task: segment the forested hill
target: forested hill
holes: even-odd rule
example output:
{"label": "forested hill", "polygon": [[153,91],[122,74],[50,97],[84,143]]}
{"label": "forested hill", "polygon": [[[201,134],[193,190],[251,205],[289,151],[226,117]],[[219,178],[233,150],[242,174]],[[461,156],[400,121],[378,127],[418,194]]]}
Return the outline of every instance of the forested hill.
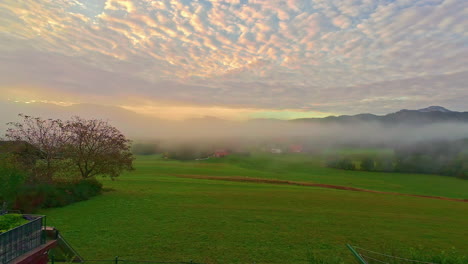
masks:
{"label": "forested hill", "polygon": [[308,122],[331,123],[344,123],[367,122],[376,122],[386,124],[416,124],[416,125],[447,122],[468,123],[468,112],[461,112],[451,111],[445,108],[438,106],[432,106],[427,108],[416,110],[409,110],[405,109],[400,111],[382,116],[371,114],[345,115],[339,116],[331,116],[323,118],[304,118],[291,120],[294,122]]}

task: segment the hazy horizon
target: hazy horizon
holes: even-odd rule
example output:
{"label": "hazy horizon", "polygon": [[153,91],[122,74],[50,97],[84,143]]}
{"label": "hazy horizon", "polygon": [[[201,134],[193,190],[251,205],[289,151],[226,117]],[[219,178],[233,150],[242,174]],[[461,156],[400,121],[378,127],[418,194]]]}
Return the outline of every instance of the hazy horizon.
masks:
{"label": "hazy horizon", "polygon": [[335,143],[372,144],[391,144],[415,142],[427,140],[452,140],[464,138],[468,135],[468,123],[459,123],[449,122],[418,125],[404,123],[400,124],[387,125],[373,122],[357,122],[349,124],[343,123],[309,123],[268,120],[228,120],[209,117],[184,120],[169,120],[159,119],[153,116],[141,114],[120,108],[95,105],[74,105],[66,107],[41,103],[33,103],[20,105],[11,102],[8,109],[5,105],[0,105],[0,136],[3,136],[7,127],[6,122],[19,121],[18,112],[47,119],[48,118],[65,120],[77,115],[84,118],[105,120],[116,127],[135,142],[161,140],[168,142],[214,142],[218,140],[227,141],[231,140],[246,141],[253,140],[257,142],[263,140],[269,140],[281,138],[296,141],[307,142],[311,144],[323,145]]}

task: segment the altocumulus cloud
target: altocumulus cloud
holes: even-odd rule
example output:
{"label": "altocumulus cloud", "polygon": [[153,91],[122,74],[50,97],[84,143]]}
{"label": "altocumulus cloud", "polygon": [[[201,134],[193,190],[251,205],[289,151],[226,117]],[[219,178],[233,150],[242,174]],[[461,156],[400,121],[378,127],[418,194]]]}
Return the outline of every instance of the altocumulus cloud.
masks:
{"label": "altocumulus cloud", "polygon": [[78,102],[88,102],[96,98],[109,104],[129,105],[125,98],[144,98],[149,108],[159,102],[251,109],[291,110],[304,111],[308,109],[335,113],[372,112],[380,113],[405,107],[440,104],[460,110],[468,98],[468,92],[464,85],[467,81],[468,38],[466,13],[468,2],[463,0],[359,0],[355,1],[323,0],[210,0],[188,1],[166,0],[150,1],[128,0],[3,0],[0,4],[0,86],[4,92],[0,99],[6,99],[18,95],[12,89],[41,89],[59,97],[74,98]]}

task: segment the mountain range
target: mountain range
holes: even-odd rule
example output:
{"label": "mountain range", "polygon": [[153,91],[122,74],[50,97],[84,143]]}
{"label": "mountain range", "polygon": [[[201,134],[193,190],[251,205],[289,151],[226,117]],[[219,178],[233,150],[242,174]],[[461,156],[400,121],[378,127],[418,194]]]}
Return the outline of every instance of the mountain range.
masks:
{"label": "mountain range", "polygon": [[426,108],[415,110],[410,110],[404,109],[397,112],[381,116],[367,113],[365,114],[352,115],[332,116],[321,118],[305,118],[290,120],[294,122],[309,122],[332,123],[345,123],[368,122],[376,122],[386,124],[409,124],[420,125],[445,122],[457,122],[468,123],[468,112],[460,112],[452,111],[440,106],[431,106]]}
{"label": "mountain range", "polygon": [[19,120],[16,114],[21,113],[29,115],[38,116],[44,118],[56,118],[67,119],[73,116],[80,116],[84,118],[94,118],[108,120],[114,125],[127,132],[133,135],[166,133],[166,131],[187,131],[177,127],[189,126],[190,128],[201,127],[208,125],[212,125],[218,128],[223,127],[228,130],[232,129],[231,125],[240,124],[251,124],[257,127],[268,126],[268,124],[304,123],[333,124],[377,123],[387,125],[396,125],[401,124],[408,125],[423,125],[437,123],[468,123],[468,112],[462,112],[452,111],[440,106],[431,106],[426,108],[415,110],[409,110],[405,109],[384,115],[378,115],[367,113],[363,114],[351,115],[331,116],[323,118],[305,118],[289,120],[271,119],[252,119],[247,122],[230,121],[214,117],[195,118],[183,121],[175,121],[159,119],[155,117],[141,114],[118,107],[87,104],[80,104],[69,106],[61,106],[41,103],[21,104],[10,102],[0,104],[0,136],[6,128],[6,123]]}

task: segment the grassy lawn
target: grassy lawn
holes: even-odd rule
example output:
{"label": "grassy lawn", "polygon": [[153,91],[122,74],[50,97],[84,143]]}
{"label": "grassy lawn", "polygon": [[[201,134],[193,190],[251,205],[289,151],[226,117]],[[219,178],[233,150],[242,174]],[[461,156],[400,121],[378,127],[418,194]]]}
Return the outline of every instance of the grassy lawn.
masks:
{"label": "grassy lawn", "polygon": [[[468,204],[459,202],[298,186],[262,184],[178,178],[169,174],[188,174],[226,176],[247,176],[331,183],[384,190],[426,193],[451,197],[461,197],[468,192],[468,183],[455,179],[437,176],[349,172],[320,168],[318,159],[297,155],[274,157],[261,155],[250,157],[233,157],[216,161],[194,162],[179,162],[162,160],[157,157],[138,157],[135,164],[136,171],[122,175],[117,181],[103,180],[106,187],[115,189],[91,200],[40,212],[47,215],[48,224],[57,227],[85,259],[111,259],[117,255],[124,259],[172,261],[194,261],[208,263],[309,263],[312,254],[324,257],[337,256],[350,264],[354,260],[344,244],[349,243],[373,250],[387,251],[402,250],[422,246],[436,252],[456,247],[460,255],[468,255],[468,231],[465,224],[468,214]],[[414,176],[426,181],[418,184],[417,180],[409,179]]]}
{"label": "grassy lawn", "polygon": [[195,162],[184,162],[163,160],[155,157],[138,157],[141,165],[138,171],[153,172],[160,174],[184,174],[218,176],[236,176],[287,180],[342,185],[373,190],[402,193],[468,199],[468,181],[446,176],[400,173],[389,173],[354,171],[346,171],[323,167],[321,157],[298,154],[280,155],[256,154],[249,157],[245,157],[232,155],[224,158]]}

